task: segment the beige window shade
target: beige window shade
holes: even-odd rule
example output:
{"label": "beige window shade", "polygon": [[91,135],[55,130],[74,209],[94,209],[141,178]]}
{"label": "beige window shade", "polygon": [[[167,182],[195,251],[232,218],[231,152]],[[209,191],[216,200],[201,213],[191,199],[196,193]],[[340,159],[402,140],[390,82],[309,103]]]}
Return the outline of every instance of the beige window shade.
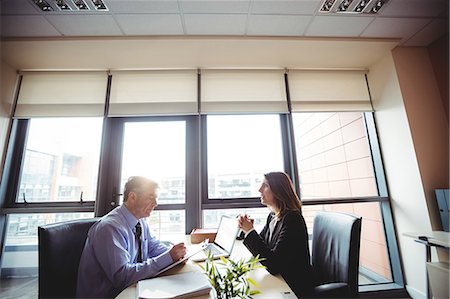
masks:
{"label": "beige window shade", "polygon": [[252,113],[267,112],[284,113],[288,112],[287,105],[283,71],[253,70],[207,70],[202,71],[201,98],[201,113]]}
{"label": "beige window shade", "polygon": [[18,118],[29,117],[54,117],[77,116],[103,116],[104,112],[104,107],[107,85],[107,72],[44,72],[42,73],[34,72],[32,73],[24,73],[23,76],[14,117]]}
{"label": "beige window shade", "polygon": [[343,111],[372,111],[368,89],[363,71],[346,71],[314,70],[304,70],[300,71],[290,70],[288,77],[292,111],[297,112]]}
{"label": "beige window shade", "polygon": [[197,70],[185,70],[167,71],[128,71],[112,72],[112,78],[111,93],[109,111],[109,116],[161,115],[174,114],[195,114],[198,112],[197,103]]}

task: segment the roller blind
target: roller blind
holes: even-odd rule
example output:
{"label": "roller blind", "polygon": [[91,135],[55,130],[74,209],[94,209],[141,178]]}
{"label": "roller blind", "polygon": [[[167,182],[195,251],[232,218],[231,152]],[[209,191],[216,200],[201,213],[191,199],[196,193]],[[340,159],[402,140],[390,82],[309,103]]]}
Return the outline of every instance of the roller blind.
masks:
{"label": "roller blind", "polygon": [[104,116],[104,107],[107,85],[107,72],[34,72],[32,73],[24,73],[23,76],[14,117],[18,118],[31,117],[47,117],[86,116]]}
{"label": "roller blind", "polygon": [[284,80],[284,72],[280,70],[207,70],[202,71],[201,98],[201,113],[250,113],[267,112],[284,113],[288,113]]}
{"label": "roller blind", "polygon": [[175,70],[163,71],[128,71],[112,72],[112,78],[111,93],[109,111],[109,116],[127,116],[150,115],[185,114],[195,114],[198,112],[197,97],[197,70]]}
{"label": "roller blind", "polygon": [[288,77],[291,102],[293,112],[309,112],[332,111],[372,111],[372,108],[364,73],[363,71],[342,71],[338,70],[334,71],[326,70],[290,70]]}

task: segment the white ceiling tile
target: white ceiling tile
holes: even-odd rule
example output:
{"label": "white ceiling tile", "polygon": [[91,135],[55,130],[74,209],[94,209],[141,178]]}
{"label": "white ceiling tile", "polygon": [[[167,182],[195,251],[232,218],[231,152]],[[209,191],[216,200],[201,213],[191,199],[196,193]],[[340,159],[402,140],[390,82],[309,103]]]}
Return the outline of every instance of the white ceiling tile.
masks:
{"label": "white ceiling tile", "polygon": [[407,46],[426,46],[430,44],[445,34],[448,30],[449,22],[448,24],[448,19],[435,19],[424,27],[424,28],[414,35],[402,45]]}
{"label": "white ceiling tile", "polygon": [[181,18],[179,14],[116,14],[115,18],[125,34],[128,35],[182,35],[184,34],[181,21]]}
{"label": "white ceiling tile", "polygon": [[1,0],[0,3],[0,11],[1,15],[16,14],[39,14],[40,10],[29,1],[27,0]]}
{"label": "white ceiling tile", "polygon": [[309,15],[313,14],[317,12],[323,0],[285,0],[280,1],[254,0],[251,7],[251,13],[260,14],[300,14]]}
{"label": "white ceiling tile", "polygon": [[177,0],[168,0],[162,1],[152,0],[148,1],[138,0],[106,0],[105,3],[111,12],[116,13],[179,13],[179,8]]}
{"label": "white ceiling tile", "polygon": [[180,0],[182,12],[187,13],[204,13],[208,14],[215,13],[248,13],[250,4],[250,0],[228,0],[224,1],[218,0],[205,0],[201,1],[193,0]]}
{"label": "white ceiling tile", "polygon": [[308,28],[305,35],[308,36],[318,36],[341,37],[355,37],[359,36],[364,29],[373,21],[374,17],[363,17],[351,16],[347,17],[341,16],[316,16],[311,23]]}
{"label": "white ceiling tile", "polygon": [[63,35],[70,36],[113,36],[122,35],[122,32],[111,15],[96,14],[98,15],[48,15],[47,18]]}
{"label": "white ceiling tile", "polygon": [[199,35],[244,35],[245,33],[247,15],[232,15],[210,14],[185,14],[184,17],[186,29],[186,34]]}
{"label": "white ceiling tile", "polygon": [[3,16],[0,18],[1,22],[1,35],[7,37],[11,36],[24,37],[34,37],[41,36],[45,37],[50,36],[59,36],[61,35],[43,16],[37,15],[29,15],[25,16]]}
{"label": "white ceiling tile", "polygon": [[296,36],[303,35],[304,32],[312,17],[306,16],[280,15],[253,15],[249,17],[247,34],[250,35],[285,36]]}
{"label": "white ceiling tile", "polygon": [[379,15],[381,16],[404,17],[406,16],[411,17],[432,17],[441,15],[444,10],[448,12],[449,2],[448,0],[389,0],[385,6],[381,9]]}
{"label": "white ceiling tile", "polygon": [[408,39],[415,33],[423,28],[428,23],[432,20],[428,19],[418,18],[412,18],[408,19],[404,18],[393,18],[377,17],[367,28],[361,35],[361,37],[388,38],[401,38],[406,41]]}

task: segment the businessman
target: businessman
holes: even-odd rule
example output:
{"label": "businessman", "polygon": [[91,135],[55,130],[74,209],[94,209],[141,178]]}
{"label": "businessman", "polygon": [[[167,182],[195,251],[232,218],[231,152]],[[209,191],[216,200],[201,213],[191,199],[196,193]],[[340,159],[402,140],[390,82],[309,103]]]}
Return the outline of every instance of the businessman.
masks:
{"label": "businessman", "polygon": [[116,208],[102,218],[90,228],[84,249],[81,258],[78,272],[77,291],[77,298],[113,298],[126,288],[140,280],[154,276],[162,268],[183,257],[186,253],[186,246],[180,242],[169,249],[150,234],[148,223],[142,219],[148,217],[157,205],[157,184],[153,181],[143,177],[136,176],[130,178],[125,185],[124,192],[124,201],[122,205]]}

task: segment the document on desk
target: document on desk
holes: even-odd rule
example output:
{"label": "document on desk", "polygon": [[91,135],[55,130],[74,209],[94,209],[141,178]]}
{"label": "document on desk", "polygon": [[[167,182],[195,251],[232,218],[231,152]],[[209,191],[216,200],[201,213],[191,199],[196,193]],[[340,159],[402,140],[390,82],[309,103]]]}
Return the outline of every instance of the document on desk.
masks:
{"label": "document on desk", "polygon": [[204,295],[210,293],[211,286],[206,276],[200,272],[185,272],[183,273],[153,278],[139,281],[136,288],[137,296],[138,299],[181,299]]}

